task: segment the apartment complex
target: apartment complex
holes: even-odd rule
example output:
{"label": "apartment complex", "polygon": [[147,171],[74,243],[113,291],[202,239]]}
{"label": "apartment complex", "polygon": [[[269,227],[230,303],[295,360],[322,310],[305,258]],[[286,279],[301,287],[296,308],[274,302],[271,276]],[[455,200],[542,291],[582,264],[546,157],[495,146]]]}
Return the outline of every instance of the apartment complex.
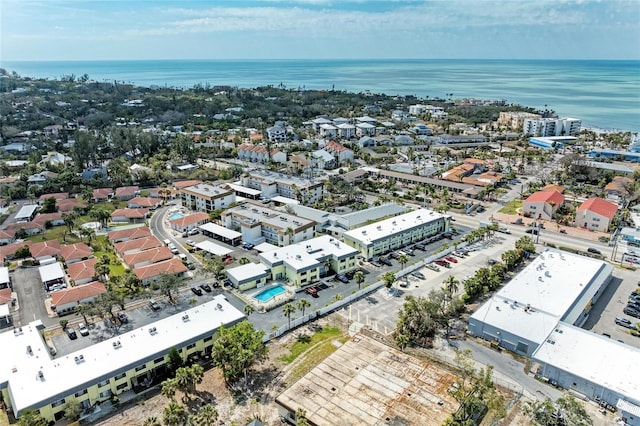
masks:
{"label": "apartment complex", "polygon": [[363,258],[369,259],[373,257],[424,239],[437,234],[449,231],[451,217],[425,209],[418,209],[408,213],[348,231],[343,234],[345,243],[359,251]]}
{"label": "apartment complex", "polygon": [[241,177],[240,184],[245,187],[252,189],[261,191],[262,197],[266,199],[270,199],[279,196],[301,201],[305,204],[312,204],[321,200],[323,196],[323,186],[322,182],[262,169],[255,169],[250,171],[247,175]]}
{"label": "apartment complex", "polygon": [[242,233],[242,241],[256,245],[265,242],[278,246],[284,246],[313,238],[315,225],[314,221],[292,215],[268,208],[248,203],[242,203],[236,207],[223,211],[221,218],[222,225],[228,228]]}
{"label": "apartment complex", "polygon": [[193,210],[203,211],[208,213],[214,210],[220,210],[227,207],[236,200],[234,191],[225,185],[215,186],[203,183],[179,189],[179,193],[182,205]]}
{"label": "apartment complex", "polygon": [[521,111],[504,111],[499,113],[499,117],[497,121],[498,125],[506,127],[511,130],[515,130],[520,131],[523,127],[525,119],[538,119],[542,117],[538,114]]}
{"label": "apartment complex", "polygon": [[573,118],[526,118],[523,122],[522,132],[525,134],[544,137],[574,135],[581,131],[581,120]]}
{"label": "apartment complex", "polygon": [[0,368],[0,388],[5,404],[18,418],[25,409],[35,409],[48,421],[61,420],[68,405],[78,403],[86,410],[84,415],[88,415],[92,406],[109,400],[112,396],[127,392],[139,392],[162,381],[167,375],[167,353],[174,346],[185,359],[198,355],[206,357],[212,350],[214,336],[220,325],[231,326],[243,320],[245,316],[221,295],[206,303],[148,325],[100,342],[65,356],[50,356],[50,349],[42,338],[41,331],[45,328],[40,321],[35,321],[24,327],[0,334],[0,344],[3,348],[3,362]]}

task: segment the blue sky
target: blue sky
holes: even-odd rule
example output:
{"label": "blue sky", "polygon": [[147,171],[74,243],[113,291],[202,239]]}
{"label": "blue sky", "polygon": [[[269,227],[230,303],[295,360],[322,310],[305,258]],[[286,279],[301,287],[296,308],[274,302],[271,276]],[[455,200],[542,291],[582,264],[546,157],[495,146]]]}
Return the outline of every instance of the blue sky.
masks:
{"label": "blue sky", "polygon": [[39,60],[178,59],[419,58],[562,59],[640,59],[640,0],[565,1],[561,0],[504,0],[500,1],[448,0],[426,1],[384,0],[262,0],[258,1],[224,0],[195,1],[137,0],[0,0],[0,61]]}

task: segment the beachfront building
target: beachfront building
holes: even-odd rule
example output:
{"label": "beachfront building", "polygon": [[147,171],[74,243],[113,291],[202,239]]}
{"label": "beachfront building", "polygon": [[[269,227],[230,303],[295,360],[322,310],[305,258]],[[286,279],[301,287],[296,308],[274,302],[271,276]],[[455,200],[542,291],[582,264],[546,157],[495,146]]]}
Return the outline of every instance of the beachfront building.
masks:
{"label": "beachfront building", "polygon": [[221,210],[227,207],[232,203],[236,201],[235,193],[232,189],[225,185],[215,186],[208,184],[198,184],[188,187],[180,188],[179,193],[182,205],[192,210],[203,211],[208,213],[214,210]]}
{"label": "beachfront building", "polygon": [[211,353],[215,334],[221,325],[229,327],[243,320],[244,314],[231,305],[224,296],[218,295],[211,301],[134,330],[94,344],[64,356],[50,356],[50,349],[41,336],[45,326],[38,320],[25,326],[0,334],[0,344],[3,348],[3,362],[0,366],[0,389],[6,407],[18,418],[27,409],[36,409],[48,422],[63,419],[65,409],[72,404],[80,404],[84,411],[82,417],[93,419],[94,407],[102,405],[102,412],[109,412],[110,398],[116,394],[123,400],[132,398],[138,393],[158,384],[167,377],[168,351],[174,347],[179,350],[183,359],[191,359],[195,356],[206,357]]}
{"label": "beachfront building", "polygon": [[371,259],[375,256],[406,246],[410,244],[441,233],[449,231],[451,217],[421,208],[407,213],[348,231],[343,234],[344,242],[358,251],[364,259]]}
{"label": "beachfront building", "polygon": [[499,113],[499,117],[497,121],[497,124],[502,127],[506,127],[510,130],[522,131],[525,119],[538,119],[542,117],[538,114],[521,111],[504,111]]}
{"label": "beachfront building", "polygon": [[236,207],[225,210],[221,216],[221,222],[226,228],[241,232],[242,236],[242,241],[256,245],[265,242],[278,246],[284,246],[310,239],[314,237],[315,222],[310,220],[269,208],[249,203],[242,203]]}
{"label": "beachfront building", "polygon": [[572,136],[552,136],[548,137],[532,137],[528,139],[529,145],[540,148],[547,149],[552,149],[557,150],[563,148],[564,145],[569,144],[575,144],[577,138]]}
{"label": "beachfront building", "polygon": [[330,236],[323,236],[262,253],[258,256],[260,260],[270,271],[271,280],[283,280],[294,286],[304,286],[319,280],[321,276],[326,275],[331,270],[337,273],[343,273],[352,270],[356,267],[359,252],[346,244]]}
{"label": "beachfront building", "polygon": [[301,201],[305,204],[312,204],[321,200],[323,196],[323,182],[263,169],[253,169],[248,174],[241,176],[240,183],[241,186],[260,191],[263,199],[273,199],[278,196],[290,199]]}
{"label": "beachfront building", "polygon": [[573,118],[526,118],[523,122],[522,131],[525,135],[542,136],[542,137],[574,135],[580,132],[581,128],[581,120]]}
{"label": "beachfront building", "polygon": [[591,158],[605,158],[623,161],[636,162],[640,162],[640,152],[625,151],[609,149],[591,149],[587,155]]}
{"label": "beachfront building", "polygon": [[[613,267],[604,261],[553,249],[547,249],[476,311],[469,320],[469,332],[473,335],[493,342],[510,351],[530,357],[552,332],[559,322],[580,327],[584,324],[593,306],[604,292],[612,277]],[[575,353],[576,358],[585,354]]]}

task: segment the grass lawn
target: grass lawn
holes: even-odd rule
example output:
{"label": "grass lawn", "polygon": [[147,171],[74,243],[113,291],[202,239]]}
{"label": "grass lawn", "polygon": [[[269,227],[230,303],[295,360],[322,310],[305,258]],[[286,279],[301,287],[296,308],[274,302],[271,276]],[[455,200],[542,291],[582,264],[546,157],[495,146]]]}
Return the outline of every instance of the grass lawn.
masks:
{"label": "grass lawn", "polygon": [[291,383],[296,381],[338,349],[333,343],[334,339],[344,343],[349,339],[339,328],[333,327],[325,327],[311,336],[306,338],[300,338],[291,345],[289,354],[282,356],[281,360],[288,364],[292,362],[302,355],[302,357],[299,361],[292,369],[287,380]]}
{"label": "grass lawn", "polygon": [[510,214],[518,214],[522,209],[522,200],[512,200],[502,208],[499,211],[499,213]]}
{"label": "grass lawn", "polygon": [[62,244],[71,244],[76,243],[82,241],[79,237],[72,233],[69,233],[66,226],[56,226],[46,230],[43,234],[39,234],[27,237],[26,240],[35,242],[39,242],[49,240],[58,240]]}

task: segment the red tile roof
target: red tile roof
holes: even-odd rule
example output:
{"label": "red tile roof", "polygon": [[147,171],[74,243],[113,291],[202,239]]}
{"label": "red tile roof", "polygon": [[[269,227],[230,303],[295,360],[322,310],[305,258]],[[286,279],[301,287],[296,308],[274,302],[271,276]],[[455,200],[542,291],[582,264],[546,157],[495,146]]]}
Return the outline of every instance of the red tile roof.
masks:
{"label": "red tile roof", "polygon": [[85,257],[89,257],[93,255],[93,250],[86,244],[81,242],[75,244],[62,246],[60,254],[65,261],[75,259],[79,259]]}
{"label": "red tile roof", "polygon": [[173,254],[171,252],[168,248],[163,246],[164,247],[160,247],[147,250],[141,251],[126,255],[123,258],[125,263],[131,267],[138,264],[146,262],[155,263],[173,258]]}
{"label": "red tile roof", "polygon": [[132,195],[131,196],[135,195],[135,192],[139,190],[139,186],[128,186],[124,187],[120,187],[116,188],[115,193],[116,198],[117,197],[126,196]]}
{"label": "red tile roof", "polygon": [[13,239],[13,235],[3,230],[0,230],[0,239]]}
{"label": "red tile roof", "polygon": [[339,143],[334,141],[330,141],[325,144],[324,149],[330,152],[340,152],[347,151],[348,149]]}
{"label": "red tile roof", "polygon": [[565,187],[561,185],[557,185],[551,184],[542,188],[541,191],[556,191],[560,193],[563,193],[565,189]]}
{"label": "red tile roof", "polygon": [[140,226],[138,227],[125,229],[112,231],[108,233],[108,237],[109,241],[117,241],[132,240],[136,239],[149,237],[152,235],[149,227],[145,226]]}
{"label": "red tile roof", "polygon": [[60,255],[61,251],[61,246],[58,240],[49,240],[47,241],[29,244],[31,254],[35,258],[43,257],[48,256],[56,256]]}
{"label": "red tile roof", "polygon": [[80,206],[84,207],[88,206],[86,202],[82,202],[74,198],[71,199],[61,200],[56,201],[56,206],[59,212],[68,212],[73,211],[73,207]]}
{"label": "red tile roof", "polygon": [[13,223],[6,226],[4,230],[6,232],[13,235],[20,229],[26,229],[24,230],[34,229],[38,229],[43,230],[45,226],[33,221],[31,222]]}
{"label": "red tile roof", "polygon": [[34,219],[32,222],[37,224],[42,227],[44,227],[47,221],[58,221],[62,219],[62,213],[60,212],[56,212],[54,213],[48,213],[38,214]]}
{"label": "red tile roof", "polygon": [[578,207],[577,211],[590,211],[604,217],[606,217],[610,220],[613,218],[618,209],[617,205],[599,198],[592,198],[585,201]]}
{"label": "red tile roof", "polygon": [[95,265],[98,259],[92,258],[87,260],[75,263],[68,265],[67,273],[71,280],[77,281],[89,278],[95,278]]}
{"label": "red tile roof", "polygon": [[[267,155],[267,148],[264,146],[260,145],[246,144],[242,144],[236,149],[239,151],[246,151],[255,152],[259,154]],[[278,149],[272,147],[271,152],[271,156],[280,152]]]}
{"label": "red tile roof", "polygon": [[174,182],[173,186],[177,189],[182,189],[191,186],[198,185],[203,183],[203,181],[199,180],[185,180],[187,181],[182,181]]}
{"label": "red tile roof", "polygon": [[130,219],[141,219],[146,217],[148,213],[148,208],[124,208],[122,209],[117,209],[112,212],[111,215],[112,218],[117,217],[124,217]]}
{"label": "red tile roof", "polygon": [[69,193],[64,192],[66,193],[57,193],[43,194],[39,197],[39,201],[43,201],[49,198],[53,198],[56,200],[64,200],[69,198]]}
{"label": "red tile roof", "polygon": [[0,305],[10,303],[12,299],[11,295],[12,293],[11,289],[7,288],[3,289],[0,289]]}
{"label": "red tile roof", "polygon": [[150,197],[135,197],[133,198],[127,202],[127,205],[132,205],[134,204],[143,207],[154,207],[159,205],[163,202],[161,200],[152,198]]}
{"label": "red tile roof", "polygon": [[163,243],[154,236],[151,236],[146,238],[142,238],[121,242],[114,245],[115,250],[119,253],[123,253],[135,250],[141,251],[163,246]]}
{"label": "red tile roof", "polygon": [[173,257],[173,259],[134,269],[133,271],[138,278],[138,279],[143,280],[153,278],[165,274],[176,274],[185,272],[189,269],[179,260]]}
{"label": "red tile roof", "polygon": [[109,195],[113,193],[113,190],[110,188],[97,188],[99,189],[94,189],[93,192],[92,198],[98,200],[104,199],[108,199]]}
{"label": "red tile roof", "polygon": [[0,255],[4,256],[5,257],[12,257],[18,249],[24,246],[30,246],[29,242],[17,242],[8,245],[2,246],[0,246]]}
{"label": "red tile roof", "polygon": [[68,303],[79,302],[106,292],[105,284],[95,281],[90,283],[61,290],[51,293],[52,305],[55,306],[61,306]]}
{"label": "red tile roof", "polygon": [[171,220],[170,223],[178,227],[182,228],[202,221],[209,220],[209,214],[202,212],[196,212],[198,213],[191,214],[175,220]]}
{"label": "red tile roof", "polygon": [[529,203],[541,202],[548,203],[554,202],[556,207],[560,205],[564,202],[564,196],[556,191],[538,191],[529,196],[524,202]]}

